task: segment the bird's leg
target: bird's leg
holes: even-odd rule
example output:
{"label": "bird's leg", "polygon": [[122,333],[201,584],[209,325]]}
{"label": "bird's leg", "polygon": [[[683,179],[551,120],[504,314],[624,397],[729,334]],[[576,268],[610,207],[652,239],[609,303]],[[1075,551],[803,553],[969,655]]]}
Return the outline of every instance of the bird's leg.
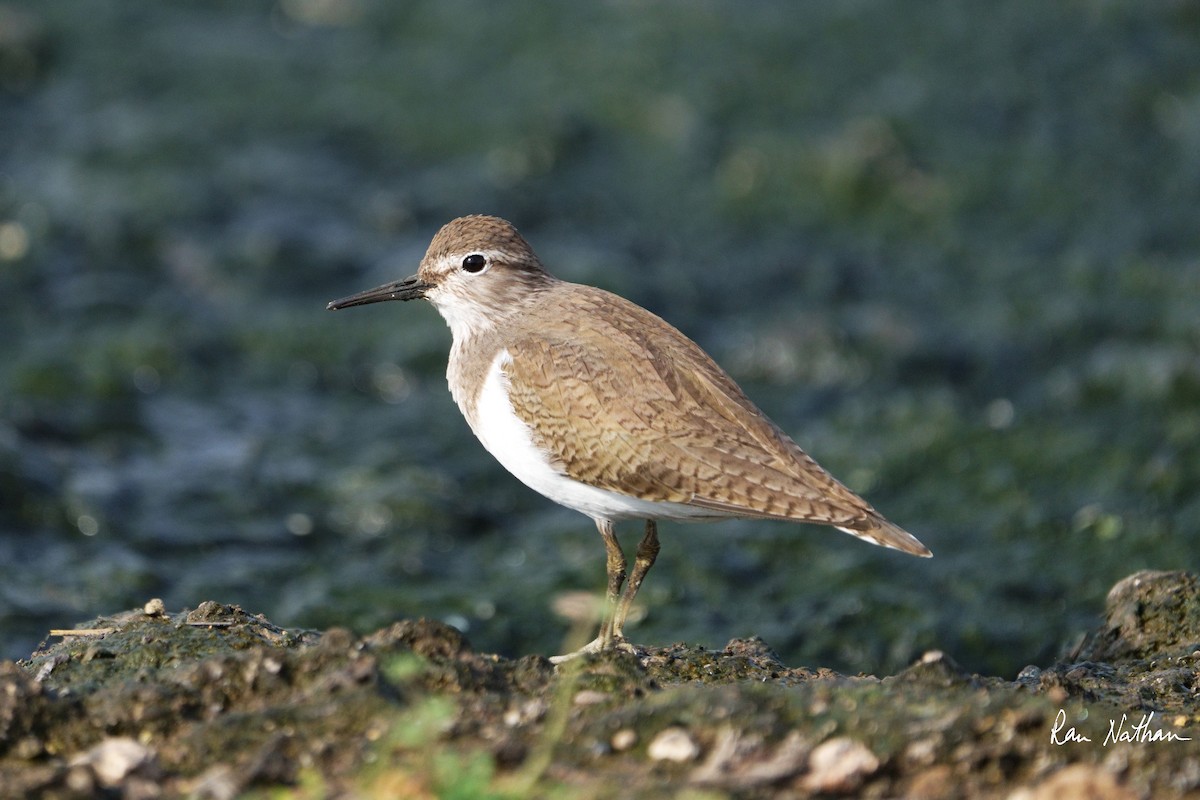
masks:
{"label": "bird's leg", "polygon": [[598,519],[596,523],[606,548],[606,566],[607,578],[606,601],[598,639],[599,649],[606,649],[612,645],[615,630],[619,627],[614,624],[617,619],[618,604],[622,587],[626,579],[627,562],[614,531],[612,520]]}
{"label": "bird's leg", "polygon": [[634,567],[628,582],[616,608],[611,633],[615,640],[619,641],[623,640],[623,627],[635,597],[647,573],[654,563],[660,548],[655,520],[647,519],[645,527],[645,533],[636,551]]}
{"label": "bird's leg", "polygon": [[593,654],[614,649],[620,649],[640,655],[643,651],[625,641],[622,631],[635,595],[646,574],[654,562],[659,550],[656,523],[652,520],[647,520],[645,534],[636,551],[634,568],[626,585],[626,575],[627,562],[614,532],[612,522],[608,520],[597,520],[597,526],[605,542],[607,576],[606,603],[599,634],[596,639],[574,652],[549,658],[552,663],[562,664],[585,654]]}

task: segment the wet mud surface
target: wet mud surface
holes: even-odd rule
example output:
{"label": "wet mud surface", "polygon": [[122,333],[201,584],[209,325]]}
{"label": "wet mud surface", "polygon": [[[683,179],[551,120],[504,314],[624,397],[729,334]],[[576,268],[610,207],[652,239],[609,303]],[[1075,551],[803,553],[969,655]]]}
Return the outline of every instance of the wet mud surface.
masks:
{"label": "wet mud surface", "polygon": [[4,797],[472,797],[807,797],[814,796],[913,797],[1126,798],[1200,795],[1200,578],[1185,572],[1139,572],[1112,587],[1104,623],[1057,663],[1024,669],[1015,681],[964,672],[950,656],[933,650],[898,674],[882,677],[787,666],[761,638],[734,640],[718,651],[684,645],[577,659],[557,669],[540,655],[513,660],[474,651],[461,633],[439,622],[405,620],[361,638],[343,630],[286,630],[237,607],[209,601],[186,613],[165,613],[159,603],[65,631],[27,660],[0,663],[0,788]]}

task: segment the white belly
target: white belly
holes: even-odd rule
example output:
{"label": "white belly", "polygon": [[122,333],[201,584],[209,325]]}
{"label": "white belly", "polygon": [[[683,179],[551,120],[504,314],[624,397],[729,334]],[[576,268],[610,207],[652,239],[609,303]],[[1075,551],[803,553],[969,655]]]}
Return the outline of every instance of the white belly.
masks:
{"label": "white belly", "polygon": [[591,486],[571,478],[553,465],[547,453],[536,446],[529,427],[516,415],[508,398],[508,384],[502,368],[512,360],[508,350],[501,350],[490,367],[476,402],[475,419],[467,418],[474,432],[488,451],[511,473],[526,485],[554,502],[582,513],[594,519],[660,519],[695,520],[719,518],[726,515],[679,503],[649,501]]}

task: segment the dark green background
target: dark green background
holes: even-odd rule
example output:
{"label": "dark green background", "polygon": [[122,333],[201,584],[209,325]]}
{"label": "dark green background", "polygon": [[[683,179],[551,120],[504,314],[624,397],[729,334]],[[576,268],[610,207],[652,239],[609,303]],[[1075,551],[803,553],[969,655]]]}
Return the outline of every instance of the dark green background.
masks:
{"label": "dark green background", "polygon": [[1196,568],[1200,520],[1200,12],[1193,2],[614,2],[590,4],[318,0],[140,3],[68,0],[0,3],[0,649],[25,656],[47,630],[162,596],[172,611],[211,598],[268,613],[278,624],[369,629],[401,616],[434,616],[464,627],[476,646],[510,655],[561,650],[568,626],[551,608],[563,592],[602,589],[603,549],[590,521],[540,498],[503,472],[468,432],[443,385],[449,333],[431,307],[390,305],[329,315],[325,301],[411,273],[437,226],[462,213],[495,213],[514,221],[558,276],[611,288],[662,315],[697,340],[815,457],[936,552],[921,562],[827,530],[762,522],[662,527],[663,552],[642,593],[650,614],[631,634],[648,645],[684,639],[710,646],[759,633],[792,664],[887,672],[936,646],[970,667],[1012,677],[1025,663],[1050,661],[1096,620],[1109,585],[1137,568]]}

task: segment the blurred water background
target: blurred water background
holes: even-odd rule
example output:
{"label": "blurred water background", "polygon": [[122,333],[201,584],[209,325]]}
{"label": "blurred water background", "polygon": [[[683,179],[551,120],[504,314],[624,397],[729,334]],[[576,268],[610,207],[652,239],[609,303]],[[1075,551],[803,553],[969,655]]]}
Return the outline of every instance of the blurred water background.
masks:
{"label": "blurred water background", "polygon": [[820,462],[935,550],[934,560],[911,559],[821,528],[754,522],[662,527],[663,552],[642,593],[650,608],[631,636],[651,645],[683,640],[717,648],[732,636],[762,635],[789,663],[882,673],[936,646],[971,668],[1011,677],[1026,663],[1051,661],[1096,621],[1107,587],[1136,568],[1196,569],[1200,522],[1200,5],[1176,1],[739,3],[731,0],[577,3],[315,0],[131,3],[108,0],[0,1],[0,655],[26,656],[49,629],[162,597],[172,611],[210,599],[240,604],[289,626],[373,628],[403,616],[434,616],[463,628],[476,647],[511,655],[559,652],[569,625],[552,608],[571,591],[603,589],[603,549],[591,522],[532,493],[502,471],[470,434],[443,385],[450,333],[427,304],[387,305],[329,315],[325,301],[412,273],[435,229],[461,213],[494,213],[514,221],[558,276],[611,289],[663,315],[702,344]]}

